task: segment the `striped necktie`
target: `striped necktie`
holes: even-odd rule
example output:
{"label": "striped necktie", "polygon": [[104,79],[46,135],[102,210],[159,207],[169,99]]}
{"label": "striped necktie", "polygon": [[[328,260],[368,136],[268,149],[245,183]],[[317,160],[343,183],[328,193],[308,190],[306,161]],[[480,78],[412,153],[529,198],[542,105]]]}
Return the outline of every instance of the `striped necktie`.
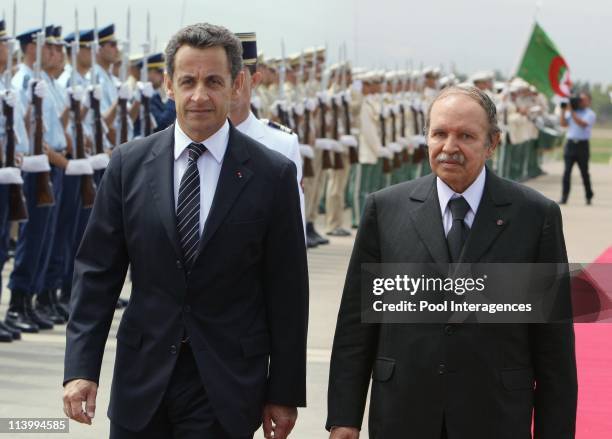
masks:
{"label": "striped necktie", "polygon": [[180,183],[176,216],[177,214],[177,224],[180,241],[187,268],[192,266],[197,252],[199,240],[200,192],[200,178],[197,164],[198,158],[207,150],[204,145],[196,143],[192,143],[187,147],[188,155],[188,164]]}

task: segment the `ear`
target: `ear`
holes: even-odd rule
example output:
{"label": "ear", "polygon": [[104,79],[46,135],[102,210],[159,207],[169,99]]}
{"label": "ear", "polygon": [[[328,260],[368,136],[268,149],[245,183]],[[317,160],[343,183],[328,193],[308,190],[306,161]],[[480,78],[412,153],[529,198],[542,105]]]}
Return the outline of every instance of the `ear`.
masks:
{"label": "ear", "polygon": [[262,75],[261,71],[257,70],[254,74],[251,75],[251,79],[252,89],[255,89],[261,82],[263,78],[263,73]]}
{"label": "ear", "polygon": [[165,73],[164,71],[164,84],[167,96],[171,99],[174,100],[174,96],[173,83],[171,78],[166,71]]}
{"label": "ear", "polygon": [[234,99],[239,97],[241,92],[244,85],[245,72],[242,69],[238,74],[236,78],[233,83],[232,92],[232,98],[235,98]]}
{"label": "ear", "polygon": [[491,145],[487,148],[486,154],[486,158],[489,159],[493,154],[497,147],[501,141],[501,133],[498,132],[495,136],[491,141]]}

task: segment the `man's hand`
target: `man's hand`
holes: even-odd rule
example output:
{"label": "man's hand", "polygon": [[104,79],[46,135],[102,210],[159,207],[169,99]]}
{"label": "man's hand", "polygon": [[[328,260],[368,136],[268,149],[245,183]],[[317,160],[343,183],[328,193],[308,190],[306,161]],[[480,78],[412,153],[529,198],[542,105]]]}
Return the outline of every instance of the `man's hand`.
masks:
{"label": "man's hand", "polygon": [[297,408],[271,404],[266,404],[263,411],[263,425],[264,437],[268,439],[286,439],[291,432],[295,424],[297,417]]}
{"label": "man's hand", "polygon": [[359,439],[359,431],[357,428],[349,427],[332,427],[330,435],[330,439]]}
{"label": "man's hand", "polygon": [[46,145],[44,145],[43,150],[47,154],[50,164],[61,169],[66,169],[68,163],[68,159],[62,154],[54,150]]}
{"label": "man's hand", "polygon": [[[70,418],[80,423],[84,423],[90,425],[95,414],[95,403],[98,385],[92,381],[81,379],[75,379],[65,384],[63,397],[64,413]],[[85,402],[85,410],[83,410],[83,402]]]}

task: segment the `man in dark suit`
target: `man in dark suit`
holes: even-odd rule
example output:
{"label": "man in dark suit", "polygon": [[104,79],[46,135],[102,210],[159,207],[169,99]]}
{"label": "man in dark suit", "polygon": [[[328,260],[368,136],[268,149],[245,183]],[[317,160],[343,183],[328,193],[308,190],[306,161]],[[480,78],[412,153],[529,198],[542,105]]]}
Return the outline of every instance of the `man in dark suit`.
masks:
{"label": "man in dark suit", "polygon": [[[560,211],[557,205],[531,189],[498,177],[484,166],[499,142],[495,106],[488,96],[475,88],[451,87],[441,92],[429,109],[427,131],[430,160],[433,174],[374,193],[368,198],[349,266],[337,324],[332,354],[329,386],[327,427],[333,439],[354,439],[359,436],[369,383],[372,378],[369,424],[370,438],[466,439],[507,439],[530,438],[533,412],[535,438],[543,439],[567,439],[574,438],[577,390],[573,327],[571,323],[527,324],[361,324],[361,263],[481,262],[486,263],[567,263]],[[569,294],[561,299],[568,306]]]}
{"label": "man in dark suit", "polygon": [[117,353],[108,414],[111,420],[111,438],[251,438],[262,422],[267,435],[285,439],[295,424],[298,406],[305,406],[305,380],[308,295],[307,265],[294,163],[237,131],[227,120],[231,99],[236,97],[242,85],[240,41],[227,29],[205,23],[186,27],[173,36],[166,49],[167,70],[166,85],[177,109],[177,122],[162,132],[120,146],[113,154],[98,194],[76,261],[65,358],[64,411],[71,419],[90,424],[93,417],[104,346],[127,268],[131,267],[132,293],[117,332]]}

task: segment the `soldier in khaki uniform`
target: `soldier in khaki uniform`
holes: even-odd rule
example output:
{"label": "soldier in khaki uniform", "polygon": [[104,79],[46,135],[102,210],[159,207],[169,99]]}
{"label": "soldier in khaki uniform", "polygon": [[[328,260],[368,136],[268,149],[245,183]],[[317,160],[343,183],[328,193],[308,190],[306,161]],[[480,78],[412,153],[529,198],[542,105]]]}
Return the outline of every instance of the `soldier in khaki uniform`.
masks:
{"label": "soldier in khaki uniform", "polygon": [[[309,246],[313,245],[323,245],[329,243],[329,239],[322,236],[316,230],[315,225],[318,215],[319,203],[321,198],[325,174],[322,168],[323,149],[315,147],[312,161],[314,174],[312,177],[304,178],[303,182],[305,197],[307,242]],[[305,107],[311,108],[310,123],[310,141],[314,146],[315,142],[315,138],[319,136],[320,123],[317,94],[320,90],[320,83],[322,72],[322,66],[325,60],[325,51],[324,47],[305,51],[305,55],[307,59],[308,80],[306,84],[306,92]]]}
{"label": "soldier in khaki uniform", "polygon": [[381,140],[380,133],[380,99],[379,94],[381,91],[382,76],[376,72],[365,73],[361,78],[362,83],[363,103],[360,110],[359,121],[360,126],[359,137],[359,151],[360,177],[358,188],[356,189],[359,195],[358,199],[359,203],[357,207],[360,212],[360,217],[363,211],[365,200],[368,194],[378,189],[377,172],[379,167],[379,158],[384,150]]}
{"label": "soldier in khaki uniform", "polygon": [[[340,237],[351,236],[350,232],[344,228],[344,210],[346,202],[345,197],[348,180],[350,172],[350,166],[348,150],[348,146],[342,142],[341,136],[345,131],[345,124],[343,116],[343,109],[342,98],[346,98],[344,85],[341,83],[343,66],[338,64],[331,69],[331,73],[334,80],[329,90],[329,95],[331,100],[332,108],[335,107],[337,119],[333,120],[333,112],[332,110],[331,128],[330,132],[337,131],[333,150],[334,167],[328,170],[327,181],[325,210],[326,216],[327,235]],[[337,124],[336,128],[333,127]]]}

